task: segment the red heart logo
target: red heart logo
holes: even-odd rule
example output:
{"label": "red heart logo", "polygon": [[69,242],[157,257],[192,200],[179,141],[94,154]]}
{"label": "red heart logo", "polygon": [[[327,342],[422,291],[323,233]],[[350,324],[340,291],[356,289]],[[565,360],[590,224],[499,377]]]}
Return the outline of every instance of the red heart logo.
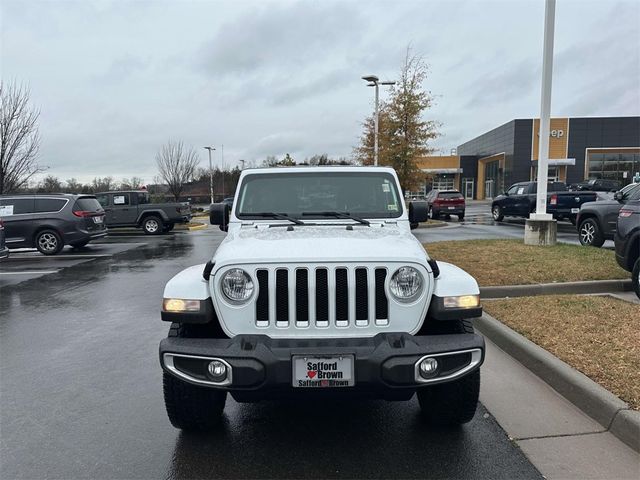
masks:
{"label": "red heart logo", "polygon": [[315,371],[308,371],[307,376],[312,379],[316,376],[317,372]]}

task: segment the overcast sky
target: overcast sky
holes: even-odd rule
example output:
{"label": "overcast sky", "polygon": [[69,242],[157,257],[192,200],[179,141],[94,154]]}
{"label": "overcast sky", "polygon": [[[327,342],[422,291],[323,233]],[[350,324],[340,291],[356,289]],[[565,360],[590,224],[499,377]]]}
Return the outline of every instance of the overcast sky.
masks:
{"label": "overcast sky", "polygon": [[[299,161],[316,153],[348,157],[360,134],[362,120],[373,109],[373,92],[359,77],[372,73],[385,80],[397,77],[407,45],[425,57],[431,71],[425,85],[438,99],[426,117],[443,123],[436,147],[447,153],[451,148],[512,119],[539,116],[544,0],[474,1],[92,1],[0,1],[2,79],[24,82],[30,86],[33,103],[41,109],[40,128],[42,139],[40,162],[61,179],[73,177],[86,181],[96,176],[142,176],[148,183],[156,173],[154,154],[170,137],[199,148],[202,165],[209,163],[203,145],[224,145],[224,163],[235,166],[240,158],[259,163],[268,155],[290,154]],[[640,1],[557,1],[552,116],[640,115]],[[220,165],[220,150],[213,159]]]}

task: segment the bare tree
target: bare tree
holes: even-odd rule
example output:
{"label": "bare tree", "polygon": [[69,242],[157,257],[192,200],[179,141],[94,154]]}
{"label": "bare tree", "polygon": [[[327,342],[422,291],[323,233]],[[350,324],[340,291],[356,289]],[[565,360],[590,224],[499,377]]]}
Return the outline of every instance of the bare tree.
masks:
{"label": "bare tree", "polygon": [[70,178],[65,181],[65,190],[71,193],[81,193],[84,185],[81,183],[75,178]]}
{"label": "bare tree", "polygon": [[30,179],[36,174],[44,170],[36,162],[40,141],[37,124],[39,111],[29,106],[30,92],[26,87],[0,81],[0,194],[11,192],[27,185]]}
{"label": "bare tree", "polygon": [[177,202],[184,189],[186,184],[194,179],[199,161],[198,153],[193,147],[185,148],[183,142],[179,141],[170,141],[161,147],[160,151],[156,155],[156,161],[160,175],[164,181],[168,186],[170,192]]}
{"label": "bare tree", "polygon": [[134,190],[138,189],[144,185],[144,179],[140,177],[134,176],[130,178],[123,178],[120,185],[120,188],[125,189],[134,189]]}
{"label": "bare tree", "polygon": [[63,191],[62,184],[57,176],[51,175],[47,175],[38,185],[37,190],[38,192],[49,193],[54,193]]}
{"label": "bare tree", "polygon": [[109,191],[113,188],[116,188],[113,177],[109,176],[105,177],[94,177],[91,183],[91,188],[94,193],[101,192]]}

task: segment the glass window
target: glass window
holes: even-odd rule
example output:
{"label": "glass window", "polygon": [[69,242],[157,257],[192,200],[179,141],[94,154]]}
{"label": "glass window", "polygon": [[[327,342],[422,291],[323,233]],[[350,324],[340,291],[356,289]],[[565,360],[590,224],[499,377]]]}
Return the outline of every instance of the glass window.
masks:
{"label": "glass window", "polygon": [[[512,185],[514,186],[510,187],[507,193],[510,195],[516,195],[519,189],[522,189],[523,191],[523,187],[519,185]],[[520,195],[522,193],[521,191]]]}
{"label": "glass window", "polygon": [[108,206],[108,195],[102,194],[100,195],[96,195],[96,198],[102,207],[104,207]]}
{"label": "glass window", "polygon": [[0,216],[8,216],[13,215],[33,213],[34,205],[34,198],[4,198],[0,200]]}
{"label": "glass window", "polygon": [[92,212],[101,211],[102,207],[97,198],[89,197],[82,197],[77,200],[74,207],[74,211],[87,211]]}
{"label": "glass window", "polygon": [[[284,213],[295,217],[299,217],[314,218],[309,212],[338,212],[349,213],[368,218],[394,218],[402,215],[402,204],[393,176],[387,173],[333,172],[315,173],[276,173],[247,175],[240,186],[236,214],[239,218],[261,218],[256,213]],[[320,215],[315,218],[327,218]]]}
{"label": "glass window", "polygon": [[439,198],[448,199],[460,199],[464,197],[458,192],[442,192],[440,193],[439,194]]}
{"label": "glass window", "polygon": [[39,213],[53,212],[57,212],[61,210],[67,202],[67,200],[63,199],[35,198],[35,207],[34,212]]}
{"label": "glass window", "polygon": [[148,204],[150,203],[149,199],[149,195],[146,193],[138,193],[137,196],[138,203],[139,205]]}
{"label": "glass window", "polygon": [[127,194],[118,194],[113,196],[113,204],[114,206],[121,205],[129,205],[129,195]]}
{"label": "glass window", "polygon": [[630,189],[624,196],[626,200],[640,200],[640,184],[635,184],[635,188]]}

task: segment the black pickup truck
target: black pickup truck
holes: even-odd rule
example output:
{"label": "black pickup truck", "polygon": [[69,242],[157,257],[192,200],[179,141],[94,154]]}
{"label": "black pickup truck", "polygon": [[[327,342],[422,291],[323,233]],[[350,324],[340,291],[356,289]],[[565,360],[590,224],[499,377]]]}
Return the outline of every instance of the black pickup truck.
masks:
{"label": "black pickup truck", "polygon": [[[536,204],[537,182],[521,182],[513,185],[504,193],[499,195],[493,200],[491,210],[494,221],[500,221],[506,216],[522,217],[526,218],[535,211]],[[569,192],[565,183],[559,182],[549,182],[547,188],[547,213],[552,214],[555,219],[560,220],[567,219],[574,224],[581,205],[586,202],[594,201],[598,198],[596,192],[584,191]]]}
{"label": "black pickup truck", "polygon": [[105,221],[107,227],[131,227],[142,228],[145,234],[157,234],[170,232],[176,223],[188,223],[192,217],[189,203],[167,203],[157,204],[151,203],[148,191],[112,191],[99,193],[95,196],[104,209],[106,214]]}

